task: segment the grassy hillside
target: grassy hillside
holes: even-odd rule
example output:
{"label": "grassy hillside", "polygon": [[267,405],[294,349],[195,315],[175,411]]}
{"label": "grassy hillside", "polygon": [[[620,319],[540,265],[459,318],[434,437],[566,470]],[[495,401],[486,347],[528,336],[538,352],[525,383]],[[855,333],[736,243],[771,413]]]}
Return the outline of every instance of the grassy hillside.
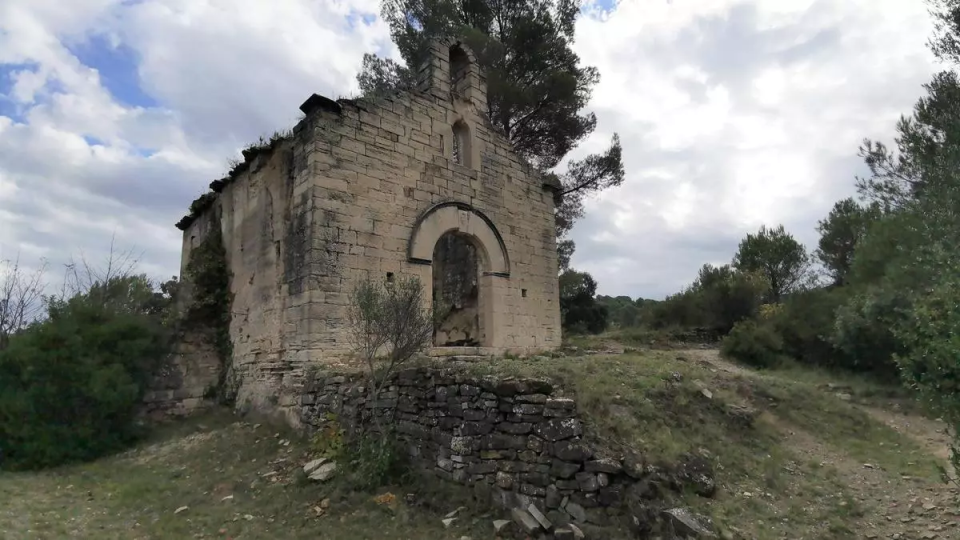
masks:
{"label": "grassy hillside", "polygon": [[[690,452],[705,457],[714,465],[718,494],[712,498],[681,494],[673,503],[712,516],[726,537],[771,539],[887,537],[895,532],[922,531],[947,539],[960,534],[949,501],[954,494],[939,479],[936,466],[945,456],[941,424],[914,414],[896,390],[860,380],[839,380],[802,370],[757,373],[726,363],[713,351],[691,350],[584,355],[471,364],[465,370],[551,376],[576,396],[590,424],[589,436],[612,448],[627,447],[641,451],[649,461],[669,463]],[[297,471],[309,454],[308,443],[283,430],[219,413],[177,425],[130,452],[94,463],[41,473],[0,474],[0,529],[11,538],[409,538],[426,539],[493,538],[491,521],[503,515],[469,507],[466,494],[427,484],[359,493],[303,481]],[[467,506],[448,530],[441,524],[441,517],[462,505]]]}

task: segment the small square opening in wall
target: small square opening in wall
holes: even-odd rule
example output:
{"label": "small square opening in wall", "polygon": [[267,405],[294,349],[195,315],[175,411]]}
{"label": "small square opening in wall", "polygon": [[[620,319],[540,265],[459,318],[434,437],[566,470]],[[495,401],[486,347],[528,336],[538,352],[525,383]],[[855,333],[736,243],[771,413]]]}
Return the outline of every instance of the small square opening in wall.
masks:
{"label": "small square opening in wall", "polygon": [[412,187],[405,187],[404,189],[404,193],[405,197],[409,198],[413,198],[415,193],[415,189]]}
{"label": "small square opening in wall", "polygon": [[521,289],[521,296],[524,298],[528,297],[527,296],[527,289]]}
{"label": "small square opening in wall", "polygon": [[386,279],[387,283],[393,283],[394,281],[394,273],[392,272],[387,272],[386,275]]}

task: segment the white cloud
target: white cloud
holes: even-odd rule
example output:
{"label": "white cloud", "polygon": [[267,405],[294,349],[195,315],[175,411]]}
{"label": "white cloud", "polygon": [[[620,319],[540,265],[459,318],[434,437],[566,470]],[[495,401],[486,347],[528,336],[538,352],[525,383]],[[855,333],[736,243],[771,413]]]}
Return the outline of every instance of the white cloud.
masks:
{"label": "white cloud", "polygon": [[[601,80],[590,102],[599,119],[597,132],[570,157],[604,149],[614,131],[621,135],[628,178],[623,186],[588,201],[588,215],[572,232],[579,247],[573,264],[594,274],[603,293],[660,296],[690,282],[700,264],[728,260],[740,236],[762,224],[784,223],[804,241],[814,241],[813,227],[837,198],[852,192],[856,149],[863,137],[889,138],[897,116],[909,109],[934,67],[924,46],[931,27],[922,3],[897,0],[629,0],[578,21],[576,48],[585,63],[600,68]],[[115,232],[118,245],[145,248],[145,269],[160,277],[177,273],[180,235],[172,226],[192,199],[225,170],[227,158],[256,137],[292,125],[299,104],[313,92],[337,97],[356,91],[355,75],[364,52],[393,51],[377,0],[152,0],[146,3],[117,0],[16,0],[0,3],[0,77],[0,158],[0,248],[58,260],[82,248],[93,258],[103,254]],[[135,80],[151,104],[112,95],[106,82],[113,74],[86,66],[72,51],[95,38],[136,59]]]}
{"label": "white cloud", "polygon": [[[603,139],[616,130],[624,143],[626,183],[587,202],[587,218],[571,233],[578,246],[572,265],[595,274],[601,293],[662,296],[690,282],[703,262],[730,261],[739,238],[762,225],[784,224],[808,246],[816,243],[815,226],[838,198],[853,194],[854,176],[864,173],[855,153],[864,137],[890,139],[897,116],[908,111],[936,66],[924,45],[931,29],[925,5],[897,0],[836,2],[823,0],[785,1],[684,1],[638,0],[621,2],[608,20],[583,19],[579,22],[576,49],[585,63],[599,67],[601,78],[594,102]],[[631,220],[618,217],[633,212]]]}
{"label": "white cloud", "polygon": [[[380,10],[371,0],[354,2],[191,0],[124,2],[117,0],[29,0],[0,6],[0,69],[11,66],[1,106],[7,104],[14,117],[0,116],[0,242],[5,255],[18,250],[60,262],[82,250],[95,261],[104,257],[114,234],[118,245],[146,250],[141,268],[160,277],[177,273],[181,234],[173,226],[192,199],[226,171],[226,161],[245,143],[293,124],[299,104],[313,92],[331,95],[350,93],[362,53],[382,49],[389,39],[382,20],[366,26],[357,18]],[[136,82],[155,104],[130,105],[108,90],[103,74],[81,62],[71,48],[97,37],[137,58]]]}

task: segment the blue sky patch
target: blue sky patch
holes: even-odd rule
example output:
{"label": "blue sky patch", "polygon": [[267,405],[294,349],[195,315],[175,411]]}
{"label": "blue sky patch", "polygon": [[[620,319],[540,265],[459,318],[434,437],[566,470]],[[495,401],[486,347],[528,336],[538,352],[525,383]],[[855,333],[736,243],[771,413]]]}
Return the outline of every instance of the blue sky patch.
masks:
{"label": "blue sky patch", "polygon": [[21,63],[17,64],[4,64],[0,65],[0,116],[5,116],[11,118],[15,121],[22,122],[24,109],[23,107],[15,103],[10,95],[12,91],[14,82],[13,78],[13,74],[20,71],[37,69],[38,64],[34,63]]}
{"label": "blue sky patch", "polygon": [[77,57],[80,62],[87,66],[98,70],[102,84],[113,96],[119,102],[128,106],[136,106],[148,108],[157,106],[157,102],[139,87],[138,62],[137,57],[133,50],[122,44],[114,48],[103,36],[92,36],[85,42],[69,46],[68,50]]}
{"label": "blue sky patch", "polygon": [[[606,15],[616,10],[618,4],[620,0],[593,0],[595,1],[585,3],[581,8],[581,13],[587,16]],[[668,0],[663,0],[669,3],[671,2]]]}
{"label": "blue sky patch", "polygon": [[360,25],[367,26],[371,25],[376,22],[377,18],[375,14],[367,13],[353,10],[346,17],[349,29],[354,30]]}
{"label": "blue sky patch", "polygon": [[106,146],[103,141],[95,137],[88,135],[83,135],[84,140],[86,141],[89,146],[95,146],[99,145],[102,146]]}

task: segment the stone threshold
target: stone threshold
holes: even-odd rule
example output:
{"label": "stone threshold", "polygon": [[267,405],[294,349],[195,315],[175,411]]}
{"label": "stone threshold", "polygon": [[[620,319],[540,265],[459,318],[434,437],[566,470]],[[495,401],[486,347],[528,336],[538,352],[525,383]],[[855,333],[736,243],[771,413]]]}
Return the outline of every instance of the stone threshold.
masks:
{"label": "stone threshold", "polygon": [[432,357],[466,359],[484,359],[494,357],[503,353],[500,349],[492,347],[468,347],[433,347],[428,350],[428,355]]}

